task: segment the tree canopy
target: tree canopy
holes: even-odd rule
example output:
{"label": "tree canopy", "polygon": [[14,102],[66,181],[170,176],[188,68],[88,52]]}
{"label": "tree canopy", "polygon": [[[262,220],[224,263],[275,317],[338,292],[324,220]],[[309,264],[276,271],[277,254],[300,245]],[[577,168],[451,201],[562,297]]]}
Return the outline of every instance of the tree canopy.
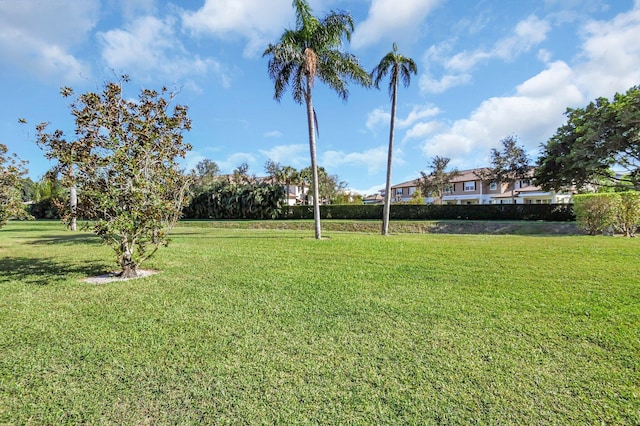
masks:
{"label": "tree canopy", "polygon": [[570,187],[607,186],[619,189],[632,189],[640,190],[640,86],[633,86],[625,94],[616,93],[612,101],[602,97],[595,100],[583,108],[568,108],[566,112],[567,120],[542,147],[542,152],[537,162],[535,177],[537,183],[547,190],[557,190]]}
{"label": "tree canopy", "polygon": [[[123,96],[123,84],[129,80],[125,75],[121,81],[105,83],[103,92],[86,92],[71,102],[71,112],[75,119],[75,140],[66,140],[62,131],[47,132],[47,122],[37,126],[39,144],[44,148],[49,159],[57,160],[57,170],[65,187],[76,187],[80,199],[77,209],[78,216],[90,220],[85,224],[115,251],[122,277],[135,277],[140,264],[168,241],[168,233],[180,216],[191,178],[180,169],[176,159],[184,157],[191,146],[183,141],[182,133],[190,129],[191,125],[186,106],[178,105],[171,107],[175,94],[164,88],[159,91],[143,89],[135,101]],[[64,97],[73,96],[73,90],[65,87],[61,92]],[[69,221],[74,212],[67,210],[63,212],[63,218]]]}
{"label": "tree canopy", "polygon": [[24,218],[28,217],[22,202],[22,189],[23,185],[22,178],[27,172],[25,166],[27,162],[19,160],[15,154],[9,155],[7,146],[0,143],[0,228],[5,225],[7,220],[12,217],[19,218]]}
{"label": "tree canopy", "polygon": [[511,187],[512,199],[513,203],[515,199],[515,182],[520,179],[524,179],[529,177],[532,168],[530,164],[530,160],[523,147],[518,145],[518,137],[514,135],[503,138],[501,142],[502,147],[501,150],[494,148],[490,151],[491,161],[491,166],[476,172],[477,176],[484,181],[493,182],[500,184],[506,184]]}
{"label": "tree canopy", "polygon": [[456,169],[449,171],[446,170],[451,159],[444,157],[436,156],[431,159],[429,166],[430,172],[428,173],[421,171],[420,188],[422,193],[426,196],[433,197],[440,204],[442,204],[442,199],[452,179],[460,175],[460,172]]}

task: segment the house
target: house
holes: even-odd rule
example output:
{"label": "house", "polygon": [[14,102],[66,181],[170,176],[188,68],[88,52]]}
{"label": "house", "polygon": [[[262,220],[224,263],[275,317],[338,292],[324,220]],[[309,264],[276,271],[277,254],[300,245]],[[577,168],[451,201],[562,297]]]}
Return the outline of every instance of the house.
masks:
{"label": "house", "polygon": [[[412,197],[414,193],[419,187],[420,179],[416,179],[392,186],[391,187],[391,203],[405,203],[411,201]],[[382,192],[384,193],[384,189]]]}
{"label": "house", "polygon": [[[514,185],[500,184],[494,182],[484,181],[478,176],[485,168],[478,168],[460,171],[458,176],[451,180],[442,198],[442,204],[540,204],[571,203],[572,193],[565,193],[547,192],[532,184],[533,168],[530,173],[531,177],[519,180]],[[409,202],[413,194],[419,186],[420,178],[392,186],[392,202]],[[426,197],[424,203],[433,203],[437,201],[432,197]]]}

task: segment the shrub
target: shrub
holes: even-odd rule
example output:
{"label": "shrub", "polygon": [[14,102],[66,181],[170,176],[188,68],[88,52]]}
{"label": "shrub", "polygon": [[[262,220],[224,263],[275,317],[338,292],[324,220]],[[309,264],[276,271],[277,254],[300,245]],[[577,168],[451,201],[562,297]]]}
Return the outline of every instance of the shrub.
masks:
{"label": "shrub", "polygon": [[612,193],[582,194],[574,196],[576,216],[579,226],[592,235],[606,231],[611,228],[628,236],[633,236],[640,222],[640,193],[633,191],[628,192]]}

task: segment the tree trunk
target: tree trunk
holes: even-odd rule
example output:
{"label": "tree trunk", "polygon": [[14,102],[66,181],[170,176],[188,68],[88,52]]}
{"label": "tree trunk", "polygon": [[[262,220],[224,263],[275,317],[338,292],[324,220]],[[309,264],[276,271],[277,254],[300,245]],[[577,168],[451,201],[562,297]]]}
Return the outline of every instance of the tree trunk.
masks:
{"label": "tree trunk", "polygon": [[391,172],[392,168],[393,146],[395,122],[396,106],[398,81],[396,76],[394,82],[394,86],[392,100],[392,104],[389,139],[388,155],[385,194],[382,229],[382,235],[388,235],[389,222],[391,198]]}
{"label": "tree trunk", "polygon": [[307,85],[305,96],[307,111],[308,123],[309,141],[311,162],[312,174],[313,203],[315,234],[315,239],[321,239],[320,207],[319,200],[318,170],[316,156],[316,145],[315,134],[314,113],[311,92],[311,82],[309,77],[307,77],[306,85]]}
{"label": "tree trunk", "polygon": [[70,199],[69,204],[71,212],[71,218],[70,227],[71,231],[77,231],[77,219],[76,215],[77,209],[77,190],[74,184],[70,189]]}
{"label": "tree trunk", "polygon": [[133,260],[133,255],[131,247],[124,241],[121,245],[121,250],[122,252],[119,257],[119,262],[122,269],[118,276],[121,278],[134,278],[138,276],[137,268],[137,264]]}

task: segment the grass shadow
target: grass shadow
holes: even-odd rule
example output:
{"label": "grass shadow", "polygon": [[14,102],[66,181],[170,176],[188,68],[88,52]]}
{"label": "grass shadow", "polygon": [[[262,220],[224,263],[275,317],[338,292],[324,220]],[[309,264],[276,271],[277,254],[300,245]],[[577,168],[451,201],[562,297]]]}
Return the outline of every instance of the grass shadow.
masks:
{"label": "grass shadow", "polygon": [[94,276],[102,274],[109,270],[110,266],[105,262],[92,262],[82,265],[59,262],[52,258],[0,257],[0,268],[3,272],[0,276],[0,283],[12,281],[18,281],[25,284],[36,285],[48,285],[54,282],[64,280],[71,274],[77,274],[85,276]]}

